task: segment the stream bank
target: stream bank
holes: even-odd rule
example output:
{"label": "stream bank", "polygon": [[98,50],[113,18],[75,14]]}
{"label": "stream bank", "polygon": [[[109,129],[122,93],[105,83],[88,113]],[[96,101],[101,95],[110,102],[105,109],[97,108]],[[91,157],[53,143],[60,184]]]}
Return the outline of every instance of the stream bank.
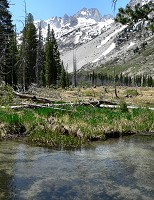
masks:
{"label": "stream bank", "polygon": [[[82,146],[88,142],[97,141],[101,141],[105,140],[109,138],[115,138],[127,135],[149,133],[153,136],[154,128],[154,111],[147,109],[135,109],[126,111],[118,109],[100,108],[89,106],[78,106],[72,109],[71,106],[66,106],[61,110],[55,110],[51,108],[38,108],[32,110],[28,109],[17,111],[2,109],[0,111],[0,136],[1,140],[12,138],[16,138],[26,136],[27,142],[36,144],[36,145],[49,147],[49,148],[61,146],[65,148],[74,148]],[[68,112],[67,110],[72,110],[72,112]]]}

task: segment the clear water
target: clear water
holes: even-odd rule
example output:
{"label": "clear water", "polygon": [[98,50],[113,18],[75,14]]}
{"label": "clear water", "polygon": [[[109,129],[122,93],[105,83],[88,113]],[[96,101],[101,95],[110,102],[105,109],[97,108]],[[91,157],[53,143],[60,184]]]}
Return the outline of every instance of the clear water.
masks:
{"label": "clear water", "polygon": [[46,148],[35,147],[19,142],[8,141],[0,142],[0,200],[51,200],[97,200],[101,199],[106,200],[154,200],[154,140],[148,137],[133,137],[129,138],[125,138],[109,140],[104,142],[94,143],[89,147],[76,151],[61,151],[45,149]]}

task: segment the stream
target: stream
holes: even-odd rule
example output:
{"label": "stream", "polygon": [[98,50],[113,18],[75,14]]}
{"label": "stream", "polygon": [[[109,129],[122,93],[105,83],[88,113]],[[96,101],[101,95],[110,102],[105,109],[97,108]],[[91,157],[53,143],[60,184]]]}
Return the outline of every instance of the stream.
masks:
{"label": "stream", "polygon": [[0,142],[0,200],[81,200],[145,200],[154,200],[154,142],[153,138],[148,136],[142,137],[131,136],[133,137],[125,137],[117,139],[110,139],[104,142],[97,142],[89,144],[90,145],[79,150],[55,150],[39,147],[32,146],[20,141],[6,141]]}

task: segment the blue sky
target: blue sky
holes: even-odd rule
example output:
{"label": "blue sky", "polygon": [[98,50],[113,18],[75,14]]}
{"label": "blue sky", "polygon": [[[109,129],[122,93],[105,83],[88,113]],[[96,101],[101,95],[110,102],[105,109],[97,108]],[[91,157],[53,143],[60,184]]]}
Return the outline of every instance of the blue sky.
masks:
{"label": "blue sky", "polygon": [[[112,1],[113,0],[25,0],[26,2],[27,8],[27,12],[33,14],[35,20],[43,20],[48,19],[55,16],[62,17],[63,17],[66,12],[69,16],[74,14],[81,9],[85,7],[88,8],[97,8],[100,12],[102,15],[109,14],[113,14]],[[10,0],[10,3],[16,5],[11,5],[10,8],[14,22],[14,24],[18,24],[17,25],[18,32],[21,28],[22,30],[22,25],[21,21],[24,21],[24,1],[22,0]],[[117,7],[125,7],[129,0],[118,0]]]}

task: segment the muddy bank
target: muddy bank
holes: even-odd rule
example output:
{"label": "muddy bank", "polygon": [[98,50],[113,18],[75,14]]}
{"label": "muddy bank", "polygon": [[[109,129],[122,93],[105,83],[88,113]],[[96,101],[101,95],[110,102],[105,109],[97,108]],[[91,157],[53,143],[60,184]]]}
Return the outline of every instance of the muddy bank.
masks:
{"label": "muddy bank", "polygon": [[20,123],[12,124],[0,123],[0,138],[1,140],[8,139],[12,139],[20,137],[23,137],[27,135],[29,133],[26,131],[26,127]]}

